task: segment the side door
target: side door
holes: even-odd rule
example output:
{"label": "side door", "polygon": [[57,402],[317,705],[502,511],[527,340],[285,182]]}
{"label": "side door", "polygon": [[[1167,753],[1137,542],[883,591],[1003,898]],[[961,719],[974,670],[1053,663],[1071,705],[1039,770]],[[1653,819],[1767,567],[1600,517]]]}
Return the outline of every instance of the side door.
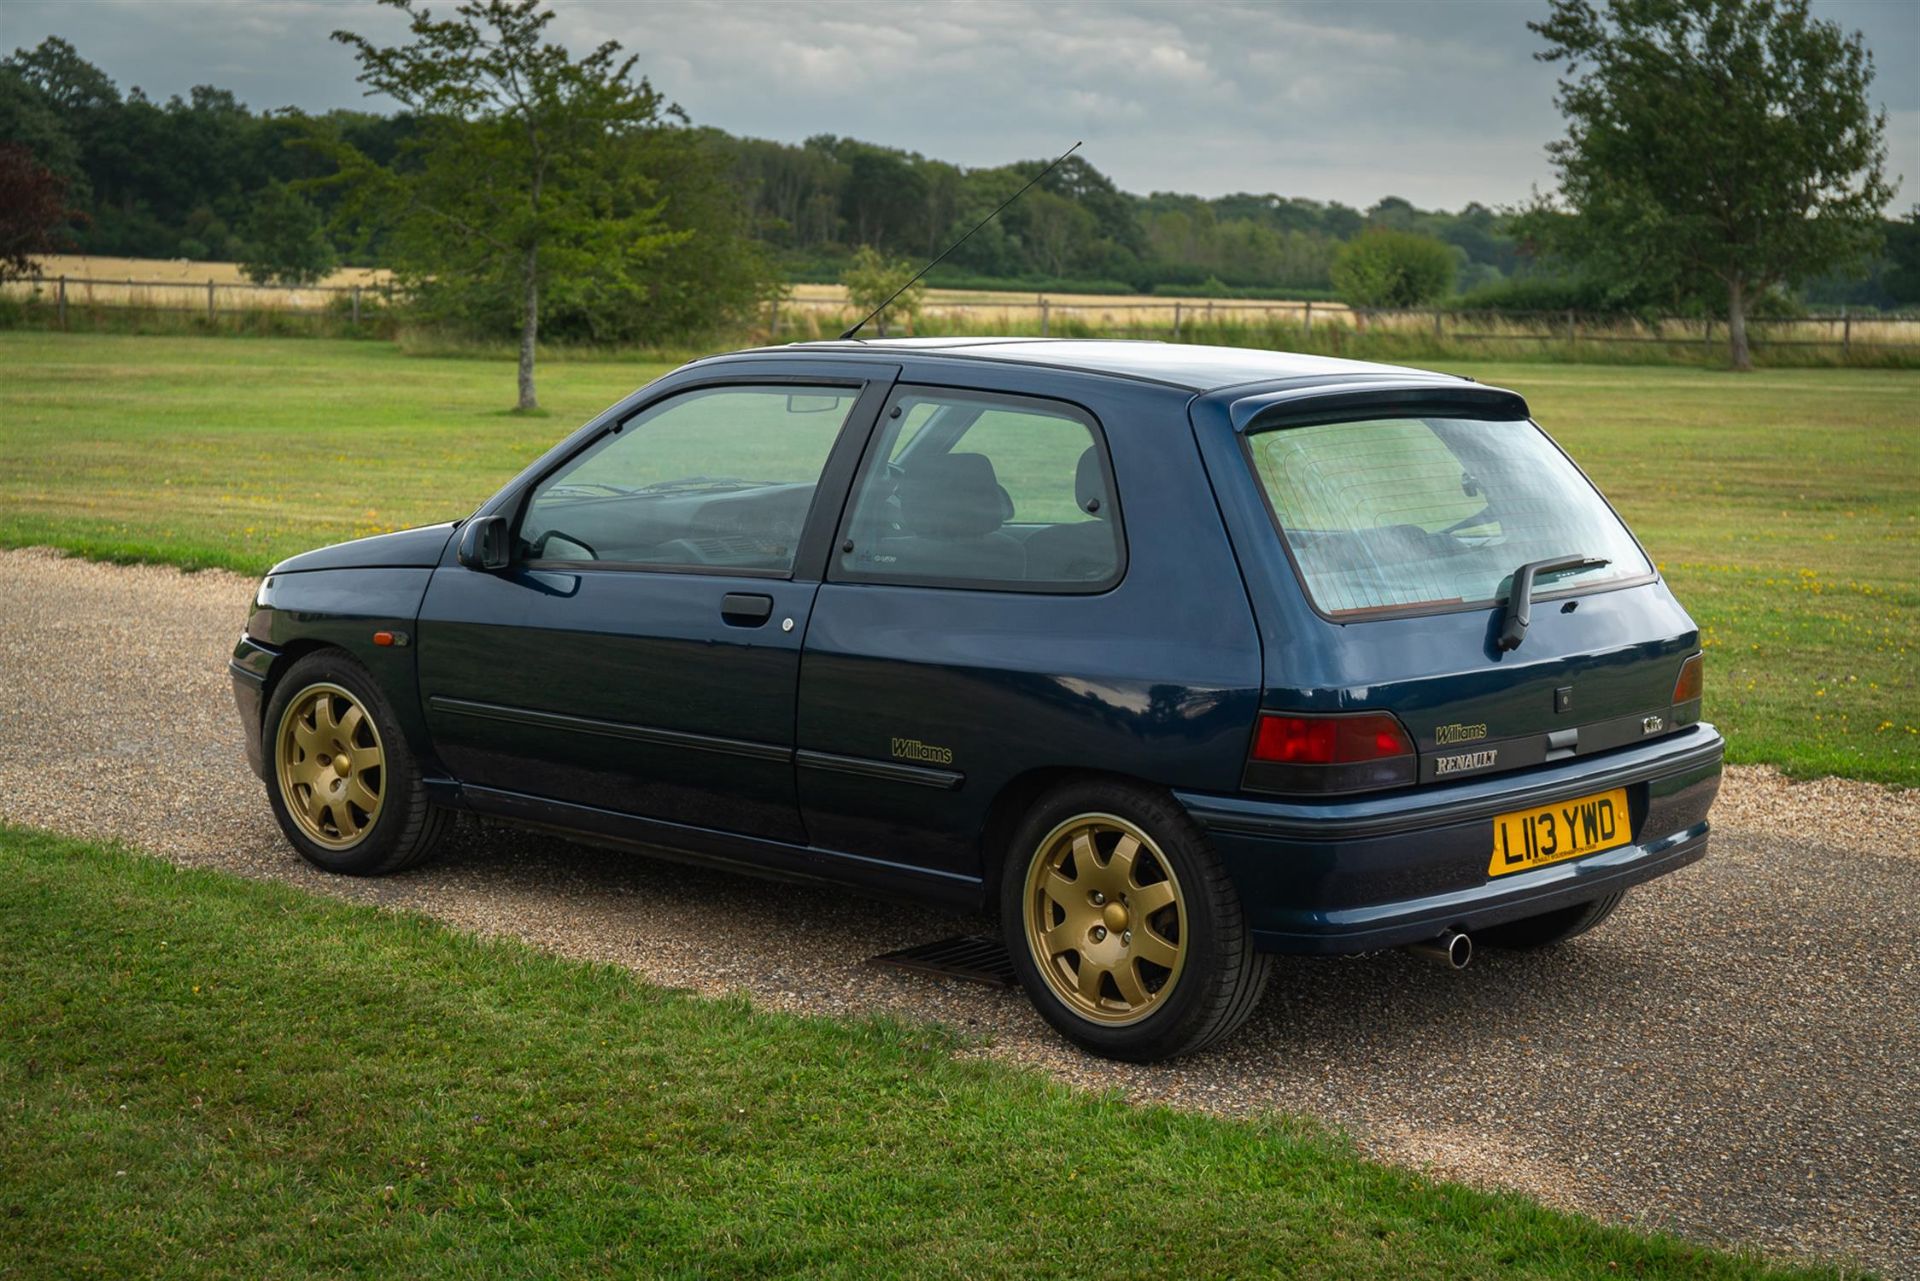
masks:
{"label": "side door", "polygon": [[442,761],[478,799],[535,798],[701,828],[803,844],[793,771],[794,721],[800,650],[845,489],[892,375],[869,370],[847,379],[735,378],[675,388],[606,426],[508,500],[513,552],[509,568],[494,573],[445,564],[430,582],[418,626],[420,686],[426,719]]}
{"label": "side door", "polygon": [[1007,778],[1034,766],[1099,757],[1108,698],[1151,704],[1150,691],[1114,683],[1091,640],[1143,629],[1114,599],[1128,558],[1105,433],[1090,411],[1061,400],[901,384],[873,435],[817,602],[803,662],[797,764],[803,813],[814,844],[962,881],[979,878],[976,837],[986,808]]}

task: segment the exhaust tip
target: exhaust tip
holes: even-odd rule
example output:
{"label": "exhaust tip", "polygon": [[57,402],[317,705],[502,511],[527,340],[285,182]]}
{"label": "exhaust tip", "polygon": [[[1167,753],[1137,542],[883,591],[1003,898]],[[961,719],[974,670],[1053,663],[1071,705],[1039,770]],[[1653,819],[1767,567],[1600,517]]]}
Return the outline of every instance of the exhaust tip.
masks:
{"label": "exhaust tip", "polygon": [[1473,952],[1471,937],[1462,931],[1449,930],[1431,939],[1407,945],[1405,950],[1453,970],[1463,970],[1470,964]]}

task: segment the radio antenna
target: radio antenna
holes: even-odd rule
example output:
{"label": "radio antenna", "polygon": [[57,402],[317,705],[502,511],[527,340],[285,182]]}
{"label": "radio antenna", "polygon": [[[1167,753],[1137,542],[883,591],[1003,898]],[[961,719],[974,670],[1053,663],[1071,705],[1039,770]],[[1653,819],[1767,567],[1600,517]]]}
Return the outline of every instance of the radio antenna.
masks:
{"label": "radio antenna", "polygon": [[839,336],[840,341],[853,340],[862,328],[926,274],[1065,160],[1083,144],[1077,140],[1073,145],[982,219],[971,229],[931,261],[871,312]]}

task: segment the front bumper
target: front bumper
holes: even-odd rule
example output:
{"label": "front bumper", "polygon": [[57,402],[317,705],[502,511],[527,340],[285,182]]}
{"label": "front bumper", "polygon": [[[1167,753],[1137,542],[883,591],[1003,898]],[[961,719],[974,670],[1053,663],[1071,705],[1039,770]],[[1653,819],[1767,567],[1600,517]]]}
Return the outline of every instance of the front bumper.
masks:
{"label": "front bumper", "polygon": [[229,664],[235,699],[242,727],[247,762],[254,773],[264,780],[268,775],[263,742],[263,725],[265,690],[272,664],[279,655],[278,651],[260,644],[242,634]]}
{"label": "front bumper", "polygon": [[[1187,793],[1176,796],[1207,832],[1239,890],[1259,951],[1320,954],[1359,953],[1430,938],[1448,929],[1471,931],[1600,897],[1696,861],[1707,851],[1707,813],[1719,788],[1725,742],[1711,724],[1701,723],[1653,743],[1513,774],[1365,799],[1286,801]],[[1628,790],[1632,844],[1496,879],[1487,875],[1494,815],[1617,788]]]}

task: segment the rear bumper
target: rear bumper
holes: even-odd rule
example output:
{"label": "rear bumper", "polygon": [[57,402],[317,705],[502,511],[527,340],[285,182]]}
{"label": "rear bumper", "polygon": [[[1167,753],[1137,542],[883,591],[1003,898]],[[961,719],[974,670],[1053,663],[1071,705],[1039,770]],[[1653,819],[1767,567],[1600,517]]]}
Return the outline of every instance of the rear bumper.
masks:
{"label": "rear bumper", "polygon": [[229,664],[235,699],[242,728],[246,756],[249,767],[263,780],[267,777],[263,740],[264,693],[271,667],[279,652],[258,643],[242,634]]}
{"label": "rear bumper", "polygon": [[[1207,832],[1237,885],[1260,951],[1330,954],[1364,952],[1430,938],[1449,928],[1470,931],[1596,898],[1676,869],[1705,855],[1708,833],[1707,813],[1719,788],[1725,742],[1711,725],[1702,723],[1654,743],[1505,776],[1360,800],[1280,801],[1186,793],[1176,796]],[[1615,788],[1626,788],[1633,825],[1633,843],[1573,860],[1496,878],[1487,876],[1495,815]]]}

